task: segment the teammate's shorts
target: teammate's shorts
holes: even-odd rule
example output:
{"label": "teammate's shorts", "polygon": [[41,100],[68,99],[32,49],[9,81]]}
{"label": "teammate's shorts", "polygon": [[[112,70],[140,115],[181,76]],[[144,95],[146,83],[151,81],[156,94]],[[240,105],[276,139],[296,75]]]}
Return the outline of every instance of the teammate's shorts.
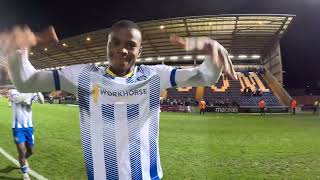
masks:
{"label": "teammate's shorts", "polygon": [[20,144],[26,142],[30,145],[34,145],[34,141],[33,128],[31,127],[27,128],[15,128],[11,129],[13,130],[14,141],[16,144]]}
{"label": "teammate's shorts", "polygon": [[191,106],[186,106],[187,112],[191,112]]}

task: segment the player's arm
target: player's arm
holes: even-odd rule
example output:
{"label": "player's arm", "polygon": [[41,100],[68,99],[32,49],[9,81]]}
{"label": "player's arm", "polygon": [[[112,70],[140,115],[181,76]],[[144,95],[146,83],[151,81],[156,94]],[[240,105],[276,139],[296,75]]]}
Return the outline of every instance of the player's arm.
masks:
{"label": "player's arm", "polygon": [[0,46],[3,52],[8,55],[8,65],[9,73],[11,80],[17,89],[21,92],[49,92],[55,90],[64,90],[75,94],[75,88],[73,83],[72,85],[71,79],[64,75],[65,73],[60,73],[56,70],[52,71],[40,71],[35,69],[30,62],[28,58],[28,49],[38,44],[42,44],[50,42],[57,42],[58,40],[55,32],[52,26],[47,31],[41,34],[35,34],[27,27],[22,28],[17,26],[13,31],[5,33],[0,33]]}
{"label": "player's arm", "polygon": [[24,94],[18,94],[11,97],[12,102],[19,104],[20,103],[25,103],[29,98],[29,96]]}
{"label": "player's arm", "polygon": [[237,79],[237,76],[230,59],[228,56],[227,50],[220,44],[218,42],[207,37],[199,37],[183,38],[176,35],[171,35],[170,40],[172,44],[182,47],[188,51],[197,50],[202,52],[207,55],[207,57],[202,64],[194,68],[182,69],[176,69],[173,76],[171,72],[171,80],[175,86],[183,87],[190,86],[210,86],[218,81],[222,71],[233,79]]}
{"label": "player's arm", "polygon": [[17,104],[27,104],[28,101],[30,101],[30,95],[28,94],[23,93],[19,93],[19,92],[15,90],[11,90],[10,97],[11,101]]}
{"label": "player's arm", "polygon": [[84,65],[79,65],[69,66],[62,70],[44,71],[40,71],[35,69],[30,62],[28,58],[28,53],[26,49],[24,50],[18,50],[13,57],[8,59],[8,65],[9,73],[11,80],[17,89],[21,92],[48,92],[56,90],[61,90],[69,92],[75,94],[77,93],[78,80],[77,79]]}
{"label": "player's arm", "polygon": [[18,91],[23,92],[37,92],[41,91],[43,92],[47,92],[55,90],[54,82],[53,73],[52,71],[40,71],[35,69],[30,62],[28,58],[28,53],[27,49],[22,49],[24,50],[18,50],[15,52],[11,53],[8,57],[8,67],[10,78],[12,82]]}
{"label": "player's arm", "polygon": [[41,43],[45,44],[52,41],[57,42],[58,40],[53,27],[50,27],[48,30],[41,34],[36,34],[31,31],[29,27],[24,27],[16,26],[12,31],[0,33],[0,48],[2,51],[2,53],[6,55],[8,60],[8,67],[9,73],[11,80],[17,89],[21,92],[30,92],[49,91],[54,90],[54,81],[52,76],[52,72],[44,71],[37,71],[31,64],[28,59],[28,49]]}
{"label": "player's arm", "polygon": [[37,95],[38,99],[38,103],[39,102],[42,104],[44,104],[44,97],[42,93],[40,92],[38,92]]}

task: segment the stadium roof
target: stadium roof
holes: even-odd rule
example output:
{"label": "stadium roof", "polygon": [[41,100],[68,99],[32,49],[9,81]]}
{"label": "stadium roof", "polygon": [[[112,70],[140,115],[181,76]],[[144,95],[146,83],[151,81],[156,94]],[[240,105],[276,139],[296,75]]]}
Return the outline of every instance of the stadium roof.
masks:
{"label": "stadium roof", "polygon": [[[249,15],[213,15],[175,18],[158,20],[142,22],[138,23],[142,31],[143,35],[141,62],[160,61],[167,62],[165,61],[190,60],[197,58],[193,55],[199,54],[199,52],[187,52],[180,48],[171,45],[169,41],[169,35],[175,33],[183,37],[192,36],[208,36],[218,41],[235,57],[239,57],[239,55],[248,55],[238,58],[244,60],[250,58],[258,60],[275,42],[281,38],[295,17],[294,15],[276,15],[272,14],[262,15]],[[40,69],[65,66],[67,65],[98,62],[105,63],[106,59],[106,45],[109,29],[103,29],[95,31],[61,40],[59,44],[46,47],[37,47],[31,50],[30,54],[30,58],[35,67]]]}

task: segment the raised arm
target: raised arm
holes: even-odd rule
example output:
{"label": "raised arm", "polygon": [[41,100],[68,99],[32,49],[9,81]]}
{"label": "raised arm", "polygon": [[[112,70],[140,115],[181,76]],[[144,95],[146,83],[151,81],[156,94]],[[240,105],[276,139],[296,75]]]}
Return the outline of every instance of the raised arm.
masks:
{"label": "raised arm", "polygon": [[58,71],[40,71],[35,69],[30,62],[28,58],[28,49],[39,44],[45,44],[51,42],[58,42],[58,39],[54,30],[53,27],[49,27],[47,31],[39,34],[36,34],[31,31],[29,27],[15,27],[11,32],[0,33],[0,48],[7,56],[8,63],[8,67],[10,78],[16,88],[21,92],[47,92],[61,89],[60,84],[64,87],[66,91],[73,93],[74,88],[67,85],[69,84],[68,80],[62,76],[60,79]]}
{"label": "raised arm", "polygon": [[55,90],[55,86],[53,76],[53,72],[51,71],[39,71],[34,68],[28,59],[28,54],[27,49],[23,49],[25,50],[18,50],[14,53],[10,54],[8,57],[8,70],[10,78],[16,89],[21,92],[49,92]]}
{"label": "raised arm", "polygon": [[182,47],[188,51],[197,50],[201,51],[208,56],[207,57],[202,64],[194,68],[182,69],[178,69],[176,70],[174,78],[176,86],[182,87],[191,86],[210,86],[218,81],[222,71],[233,79],[238,79],[234,69],[231,61],[229,57],[228,58],[228,53],[226,49],[220,44],[218,42],[207,37],[195,37],[183,38],[176,35],[171,35],[170,40],[172,44]]}

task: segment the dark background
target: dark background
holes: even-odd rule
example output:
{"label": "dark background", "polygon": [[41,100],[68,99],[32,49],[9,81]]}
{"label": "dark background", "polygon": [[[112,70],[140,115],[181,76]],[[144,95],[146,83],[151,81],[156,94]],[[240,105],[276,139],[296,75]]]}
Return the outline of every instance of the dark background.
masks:
{"label": "dark background", "polygon": [[320,24],[320,0],[183,0],[137,1],[131,0],[123,1],[119,0],[89,1],[47,1],[25,0],[21,1],[13,0],[0,0],[0,29],[4,30],[9,28],[16,24],[29,24],[34,30],[38,31],[50,25],[54,26],[60,39],[75,35],[109,27],[115,22],[121,19],[129,19],[137,22],[142,21],[175,17],[205,15],[230,14],[293,14],[297,16],[295,20],[281,41],[281,45],[284,74],[284,81],[285,87],[290,89],[301,88],[320,89],[320,73],[318,69],[320,64],[318,59],[320,48],[320,39],[318,35]]}

